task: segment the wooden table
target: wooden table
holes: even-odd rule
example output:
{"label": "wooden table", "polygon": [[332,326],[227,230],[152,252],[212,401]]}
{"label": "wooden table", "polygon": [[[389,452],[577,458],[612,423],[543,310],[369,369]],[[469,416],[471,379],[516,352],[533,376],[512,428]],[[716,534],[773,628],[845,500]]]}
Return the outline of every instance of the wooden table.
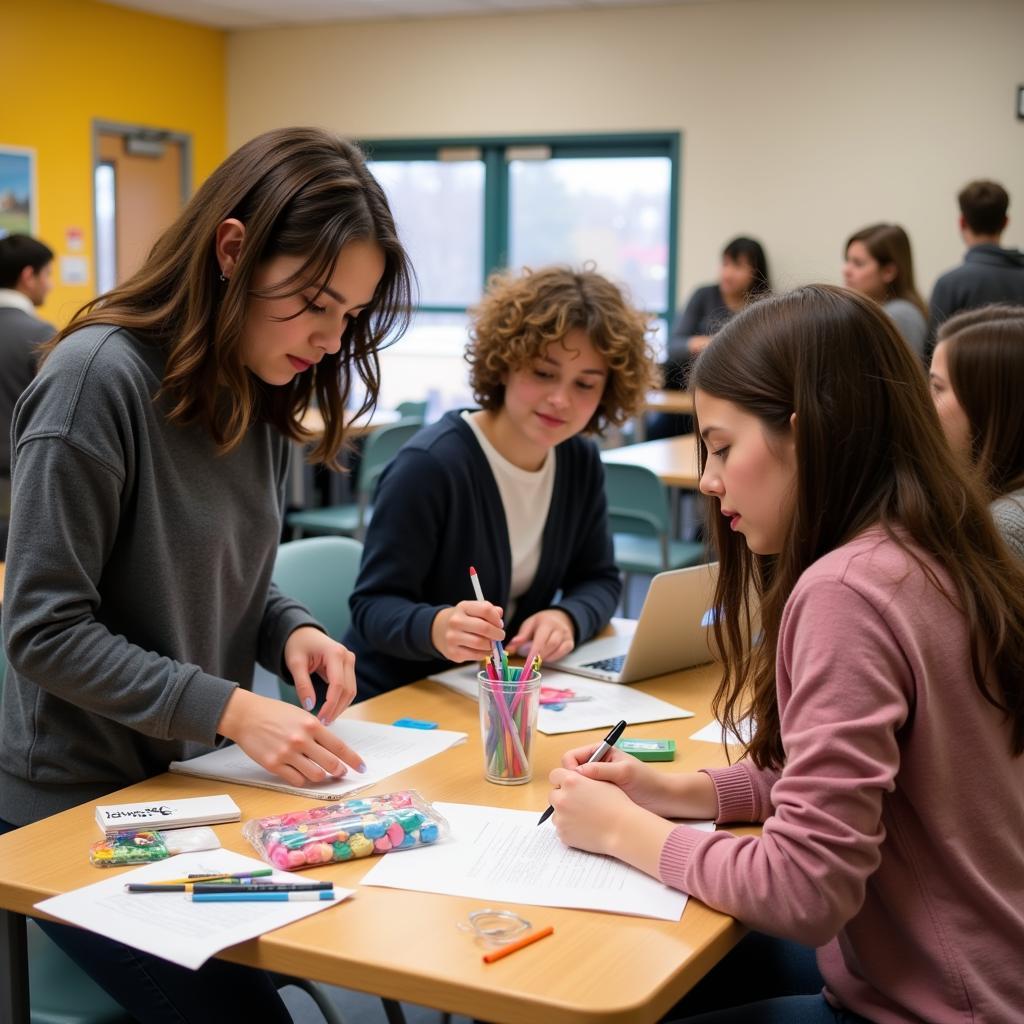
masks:
{"label": "wooden table", "polygon": [[0,562],[0,601],[2,601],[2,597],[5,575],[5,563]]}
{"label": "wooden table", "polygon": [[645,417],[647,413],[663,413],[687,415],[692,415],[694,411],[693,394],[688,391],[663,389],[650,391],[647,395],[640,414],[635,418],[634,435],[638,443],[646,440],[646,430]]}
{"label": "wooden table", "polygon": [[[492,965],[482,964],[480,947],[455,926],[483,901],[366,886],[340,906],[223,951],[223,959],[508,1024],[640,1024],[657,1020],[737,942],[744,932],[739,924],[691,899],[680,923],[611,914],[542,907],[512,907],[538,926],[554,925],[553,938]],[[351,717],[388,723],[404,715],[427,719],[468,734],[468,742],[374,786],[377,793],[413,786],[430,800],[466,802],[539,811],[547,804],[547,776],[567,748],[599,739],[604,731],[537,737],[534,782],[514,788],[485,783],[476,704],[431,682],[420,682],[362,703],[346,713]],[[39,900],[99,880],[100,874],[87,863],[86,850],[97,837],[93,804],[85,804],[0,838],[0,939],[13,940],[14,954],[1,965],[16,994],[19,981],[18,938],[24,936],[23,918]],[[710,720],[709,703],[720,669],[707,666],[641,683],[641,689],[696,711],[696,718],[631,727],[630,734],[639,737],[673,737],[678,745],[677,761],[658,770],[689,770],[726,762],[720,746],[686,739]],[[108,796],[104,802],[127,802],[229,793],[241,807],[243,820],[314,803],[271,791],[166,774]],[[356,889],[373,859],[317,868],[317,876]],[[215,828],[226,848],[252,855],[236,823]],[[9,1000],[0,1006],[0,1019],[15,1024],[29,1020],[18,1008]]]}

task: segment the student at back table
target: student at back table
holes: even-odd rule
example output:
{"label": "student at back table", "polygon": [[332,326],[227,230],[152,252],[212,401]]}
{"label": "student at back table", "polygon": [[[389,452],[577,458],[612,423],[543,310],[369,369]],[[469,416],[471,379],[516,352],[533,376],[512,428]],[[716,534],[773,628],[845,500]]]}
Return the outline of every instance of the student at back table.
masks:
{"label": "student at back table", "polygon": [[[723,329],[694,367],[694,392],[701,437],[702,491],[710,497],[719,559],[715,635],[725,663],[715,709],[728,725],[749,713],[757,727],[744,757],[730,767],[693,774],[662,773],[616,751],[609,762],[583,765],[591,748],[572,750],[552,775],[555,828],[569,845],[619,857],[762,933],[744,942],[678,1009],[703,1023],[1002,1022],[1019,1019],[1024,1000],[1024,677],[1024,566],[1002,545],[981,495],[946,445],[917,360],[876,305],[848,292],[818,285],[759,303]],[[697,830],[666,818],[764,823],[759,837]],[[755,645],[745,628],[752,588],[758,598],[764,640]]]}
{"label": "student at back table", "polygon": [[[617,286],[593,271],[555,267],[495,276],[472,316],[472,341],[467,347],[471,384],[481,410],[450,412],[406,444],[381,477],[356,588],[351,596],[352,624],[343,641],[355,654],[360,699],[389,690],[460,662],[487,657],[492,640],[503,640],[511,654],[528,650],[548,662],[562,656],[606,626],[618,602],[621,587],[607,521],[603,468],[596,445],[581,436],[621,422],[637,410],[655,375],[645,316],[629,306]],[[486,601],[475,601],[467,571],[476,566]]]}
{"label": "student at back table", "polygon": [[[296,128],[269,132],[248,142],[211,174],[132,279],[83,309],[50,345],[44,363],[15,410],[12,514],[3,626],[9,659],[0,742],[0,832],[25,824],[163,772],[171,761],[197,755],[227,737],[253,759],[294,786],[361,767],[360,756],[326,728],[356,692],[352,655],[270,582],[278,546],[289,453],[305,407],[315,393],[326,426],[316,454],[331,462],[343,440],[345,398],[354,373],[368,385],[371,402],[377,385],[377,348],[408,309],[409,270],[383,193],[354,145],[320,130]],[[285,1022],[291,1019],[267,974],[214,959],[195,972],[68,925],[39,922],[48,935],[137,1019],[148,1024],[212,1024],[228,1020]],[[307,709],[313,708],[312,672],[326,678],[329,694],[320,715],[250,691],[256,659],[269,671],[291,677]]]}

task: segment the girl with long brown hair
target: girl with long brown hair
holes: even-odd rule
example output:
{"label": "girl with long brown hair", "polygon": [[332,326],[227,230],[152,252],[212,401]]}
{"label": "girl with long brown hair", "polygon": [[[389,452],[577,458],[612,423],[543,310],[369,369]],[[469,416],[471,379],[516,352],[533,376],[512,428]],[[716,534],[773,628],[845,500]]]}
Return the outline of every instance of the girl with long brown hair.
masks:
{"label": "girl with long brown hair", "polygon": [[[145,779],[227,737],[261,765],[294,785],[361,768],[361,757],[326,728],[355,696],[354,656],[272,583],[291,442],[308,440],[299,420],[315,395],[326,426],[314,456],[332,464],[343,440],[343,411],[353,376],[360,378],[371,406],[378,388],[377,348],[402,329],[409,308],[410,270],[383,193],[354,145],[318,129],[280,129],[251,140],[212,173],[132,278],[86,306],[50,345],[40,373],[18,402],[13,427],[13,497],[2,626],[9,660],[0,744],[0,828],[5,831]],[[290,1020],[268,976],[215,960],[194,973],[94,935],[44,922],[42,927],[137,1019],[148,1021]],[[257,695],[250,690],[255,662],[293,680],[304,708]],[[315,717],[312,673],[327,681],[327,697]]]}
{"label": "girl with long brown hair", "polygon": [[[661,774],[626,756],[584,766],[591,748],[574,749],[552,775],[555,826],[568,844],[618,857],[733,916],[760,934],[728,958],[684,1011],[718,1007],[701,1021],[1003,1021],[1018,1017],[1024,994],[1019,964],[1024,932],[1024,570],[1000,541],[980,492],[946,445],[917,360],[876,305],[850,292],[817,285],[759,303],[722,329],[693,371],[704,493],[709,496],[720,566],[715,634],[725,664],[714,710],[729,727],[748,715],[757,725],[743,759],[727,768],[686,775]],[[763,823],[760,836],[708,833],[669,821],[668,817]],[[761,635],[750,629],[756,606]],[[752,949],[762,969],[750,968]]]}
{"label": "girl with long brown hair", "polygon": [[1024,559],[1024,401],[1024,306],[995,304],[957,314],[943,323],[939,330],[930,368],[930,383],[940,421],[949,443],[975,476],[990,500],[993,518],[1004,539],[1016,554]]}

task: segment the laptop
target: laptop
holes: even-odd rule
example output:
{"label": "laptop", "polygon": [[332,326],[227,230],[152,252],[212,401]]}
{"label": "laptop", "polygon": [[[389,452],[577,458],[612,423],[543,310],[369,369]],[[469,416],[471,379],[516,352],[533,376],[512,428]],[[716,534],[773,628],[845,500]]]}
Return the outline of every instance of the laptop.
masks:
{"label": "laptop", "polygon": [[713,661],[712,653],[714,612],[712,606],[718,563],[704,565],[664,572],[654,576],[632,634],[594,639],[583,644],[551,667],[609,682],[628,683]]}

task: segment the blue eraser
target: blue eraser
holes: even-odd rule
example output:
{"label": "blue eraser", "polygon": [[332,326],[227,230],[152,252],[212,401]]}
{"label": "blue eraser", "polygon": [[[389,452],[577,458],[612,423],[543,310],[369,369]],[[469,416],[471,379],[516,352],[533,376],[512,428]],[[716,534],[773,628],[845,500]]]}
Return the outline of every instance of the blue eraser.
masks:
{"label": "blue eraser", "polygon": [[436,729],[439,724],[435,722],[410,718],[400,718],[392,723],[394,726],[417,729],[426,730]]}

